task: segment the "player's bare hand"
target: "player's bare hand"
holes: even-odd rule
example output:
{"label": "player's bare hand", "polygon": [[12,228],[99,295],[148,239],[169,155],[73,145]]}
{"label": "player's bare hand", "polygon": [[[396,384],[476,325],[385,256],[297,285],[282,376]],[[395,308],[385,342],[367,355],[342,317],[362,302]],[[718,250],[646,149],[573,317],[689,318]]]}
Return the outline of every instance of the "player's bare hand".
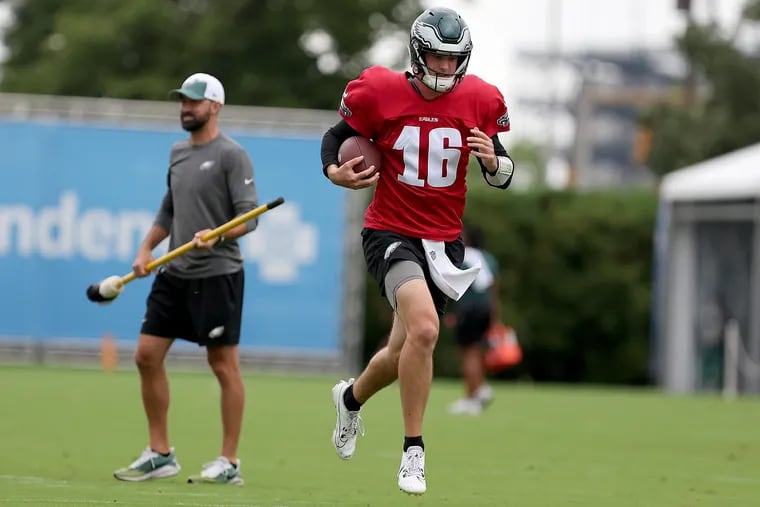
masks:
{"label": "player's bare hand", "polygon": [[207,241],[203,241],[202,237],[212,230],[210,229],[203,229],[203,230],[196,232],[192,241],[195,248],[204,249],[210,249],[215,245],[219,238],[216,237]]}
{"label": "player's bare hand", "polygon": [[351,189],[361,189],[370,187],[376,184],[380,176],[379,171],[376,171],[374,164],[363,171],[356,172],[356,167],[362,162],[364,157],[360,156],[349,160],[339,166],[333,164],[327,167],[327,172],[328,178],[336,185]]}
{"label": "player's bare hand", "polygon": [[468,147],[472,150],[472,154],[481,160],[489,172],[495,173],[498,168],[498,161],[494,149],[493,140],[485,133],[476,127],[470,130],[472,135],[467,137]]}
{"label": "player's bare hand", "polygon": [[146,269],[147,265],[154,260],[152,252],[148,250],[140,249],[137,254],[134,260],[132,265],[132,269],[135,275],[139,278],[145,277],[149,275],[150,271]]}

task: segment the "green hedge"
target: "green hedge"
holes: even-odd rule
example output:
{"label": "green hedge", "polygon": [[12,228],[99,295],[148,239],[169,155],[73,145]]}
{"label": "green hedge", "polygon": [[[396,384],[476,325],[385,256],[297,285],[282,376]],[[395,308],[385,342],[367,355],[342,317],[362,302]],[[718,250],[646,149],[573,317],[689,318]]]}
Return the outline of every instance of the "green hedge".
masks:
{"label": "green hedge", "polygon": [[[469,194],[465,220],[479,224],[485,234],[487,248],[499,259],[504,320],[516,328],[525,353],[523,364],[505,373],[505,377],[527,377],[540,381],[642,384],[648,381],[647,367],[650,325],[652,240],[657,198],[649,191],[576,193],[567,192],[519,193],[476,189]],[[380,298],[375,283],[368,276],[365,342],[365,361],[369,358],[384,338],[390,326],[391,316],[387,303]],[[450,330],[443,328],[436,354],[436,376],[458,376],[455,350],[452,345]]]}

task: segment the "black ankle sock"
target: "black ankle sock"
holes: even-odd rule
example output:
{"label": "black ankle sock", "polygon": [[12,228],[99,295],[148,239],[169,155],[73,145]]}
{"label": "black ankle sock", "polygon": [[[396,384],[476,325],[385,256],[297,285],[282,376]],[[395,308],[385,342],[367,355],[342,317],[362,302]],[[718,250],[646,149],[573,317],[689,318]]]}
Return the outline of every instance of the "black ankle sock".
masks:
{"label": "black ankle sock", "polygon": [[349,411],[357,411],[361,409],[362,403],[356,400],[353,394],[353,384],[351,384],[344,393],[343,398],[344,403],[346,407]]}
{"label": "black ankle sock", "polygon": [[404,439],[403,449],[405,453],[409,447],[416,446],[421,447],[424,452],[424,443],[421,435],[412,437],[406,436],[405,435]]}
{"label": "black ankle sock", "polygon": [[165,453],[161,453],[157,451],[156,451],[151,448],[152,451],[155,452],[160,455],[164,457],[166,457],[170,456],[171,452]]}

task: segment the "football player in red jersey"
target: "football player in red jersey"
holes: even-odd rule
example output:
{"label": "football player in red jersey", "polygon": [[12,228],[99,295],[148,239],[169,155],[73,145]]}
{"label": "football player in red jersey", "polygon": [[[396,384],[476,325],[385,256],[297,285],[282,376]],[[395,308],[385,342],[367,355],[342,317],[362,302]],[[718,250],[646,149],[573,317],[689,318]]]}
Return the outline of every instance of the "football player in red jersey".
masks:
{"label": "football player in red jersey", "polygon": [[[337,420],[332,439],[338,456],[346,460],[353,456],[358,433],[364,434],[360,406],[379,390],[399,379],[405,436],[398,480],[399,489],[414,495],[426,492],[424,443],[422,437],[423,417],[432,381],[432,356],[439,332],[439,323],[448,298],[458,299],[477,273],[477,269],[460,271],[465,250],[461,237],[466,188],[465,176],[470,154],[476,156],[487,184],[503,190],[511,183],[514,165],[497,135],[511,128],[505,100],[497,88],[466,72],[473,47],[468,26],[454,10],[436,7],[423,12],[412,25],[410,39],[411,72],[401,73],[377,66],[365,69],[344,91],[339,110],[341,120],[324,134],[321,151],[324,173],[334,184],[355,190],[376,185],[373,199],[366,211],[362,240],[367,267],[394,310],[394,320],[387,346],[378,352],[356,380],[341,381],[332,388]],[[378,173],[371,167],[355,174],[354,168],[361,157],[339,164],[337,154],[342,141],[356,134],[371,139],[382,152],[382,167]]]}

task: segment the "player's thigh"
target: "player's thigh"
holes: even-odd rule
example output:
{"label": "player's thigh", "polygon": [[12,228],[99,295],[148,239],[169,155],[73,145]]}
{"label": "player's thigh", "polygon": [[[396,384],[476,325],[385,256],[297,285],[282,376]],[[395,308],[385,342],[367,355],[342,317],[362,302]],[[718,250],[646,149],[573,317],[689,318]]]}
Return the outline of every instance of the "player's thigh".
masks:
{"label": "player's thigh", "polygon": [[243,302],[244,282],[244,272],[241,270],[237,272],[194,280],[187,295],[194,333],[194,340],[200,345],[206,346],[227,345],[235,345],[239,344]]}
{"label": "player's thigh", "polygon": [[439,329],[439,317],[434,300],[427,282],[423,279],[414,279],[407,281],[396,289],[396,312],[404,325],[407,337],[413,336],[436,340]]}
{"label": "player's thigh", "polygon": [[[411,323],[401,314],[407,330],[411,324],[417,325],[421,323],[428,324],[435,320],[435,329],[438,330],[438,316],[443,315],[446,309],[448,298],[434,283],[429,273],[425,253],[420,240],[389,231],[366,229],[362,230],[362,243],[367,269],[379,285],[382,295],[387,298],[398,314],[396,294],[387,294],[387,287],[398,288],[398,284],[389,284],[387,278],[389,273],[398,263],[413,262],[419,266],[424,276],[424,280],[413,280],[421,293],[427,293],[427,298],[422,301],[413,301],[410,310]],[[446,243],[446,253],[456,266],[461,266],[464,255],[464,247],[461,237],[454,241]],[[430,300],[436,316],[431,319],[429,314]]]}
{"label": "player's thigh", "polygon": [[425,263],[424,254],[419,245],[415,244],[414,239],[389,231],[365,229],[362,232],[362,244],[367,270],[378,284],[382,295],[386,297],[386,278],[395,263],[402,261],[411,261],[421,266]]}
{"label": "player's thigh", "polygon": [[190,318],[186,304],[186,296],[188,285],[188,280],[178,278],[163,271],[155,276],[146,303],[146,309],[140,331],[141,335],[169,338],[186,337],[192,333]]}

